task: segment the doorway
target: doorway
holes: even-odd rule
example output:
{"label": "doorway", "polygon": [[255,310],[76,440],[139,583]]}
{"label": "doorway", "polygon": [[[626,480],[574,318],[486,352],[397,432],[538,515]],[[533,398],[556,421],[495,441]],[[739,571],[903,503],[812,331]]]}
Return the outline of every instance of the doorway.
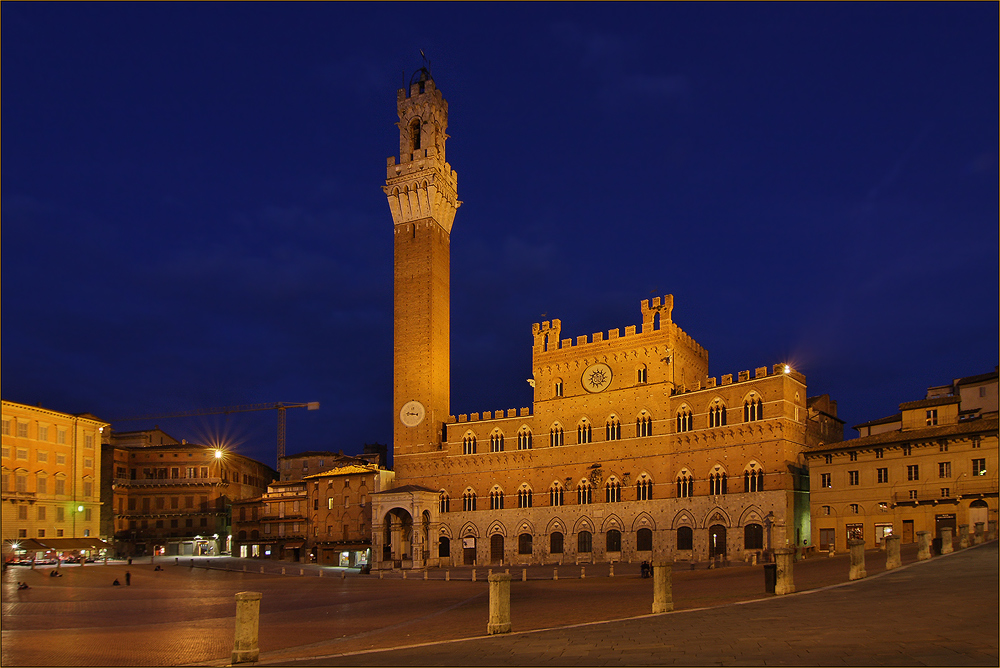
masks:
{"label": "doorway", "polygon": [[709,558],[712,559],[718,556],[726,556],[726,527],[717,524],[711,526],[709,530]]}
{"label": "doorway", "polygon": [[504,537],[500,534],[495,534],[490,538],[491,558],[491,563],[502,564],[504,555]]}

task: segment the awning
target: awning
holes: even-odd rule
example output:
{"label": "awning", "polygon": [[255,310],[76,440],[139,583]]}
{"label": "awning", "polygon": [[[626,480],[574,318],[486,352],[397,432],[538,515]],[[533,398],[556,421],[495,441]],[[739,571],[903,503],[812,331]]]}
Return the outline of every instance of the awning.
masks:
{"label": "awning", "polygon": [[36,551],[49,549],[32,538],[21,538],[19,539],[4,539],[5,548],[13,550],[15,549],[19,550]]}
{"label": "awning", "polygon": [[303,541],[299,541],[295,542],[287,542],[282,545],[286,549],[296,549],[301,548],[305,545]]}
{"label": "awning", "polygon": [[34,540],[44,547],[40,549],[49,549],[61,551],[70,550],[78,550],[85,549],[89,550],[98,549],[109,549],[111,546],[98,538],[89,537],[85,538],[45,538]]}

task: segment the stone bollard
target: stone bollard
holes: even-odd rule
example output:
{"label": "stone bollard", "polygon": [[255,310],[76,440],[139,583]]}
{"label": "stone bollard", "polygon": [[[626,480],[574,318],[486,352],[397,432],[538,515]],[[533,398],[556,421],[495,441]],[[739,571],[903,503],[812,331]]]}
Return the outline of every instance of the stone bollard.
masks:
{"label": "stone bollard", "polygon": [[950,527],[941,527],[941,554],[948,554],[954,551],[953,542],[953,529]]}
{"label": "stone bollard", "polygon": [[446,570],[445,579],[445,581],[450,581],[450,570]]}
{"label": "stone bollard", "polygon": [[281,569],[281,575],[285,575],[286,573],[286,569],[287,568],[283,567]]}
{"label": "stone bollard", "polygon": [[857,539],[849,539],[848,544],[850,555],[850,559],[849,580],[856,580],[864,578],[867,576],[865,568],[865,557],[864,553],[865,547],[865,541]]}
{"label": "stone bollard", "polygon": [[751,554],[751,565],[756,567],[757,563],[757,553],[755,552]]}
{"label": "stone bollard", "polygon": [[522,572],[522,582],[526,582],[527,580],[527,569],[523,567]]}
{"label": "stone bollard", "polygon": [[423,580],[428,580],[428,572],[425,568],[423,571]]}
{"label": "stone bollard", "polygon": [[795,592],[793,573],[793,567],[795,555],[795,548],[777,548],[774,550],[775,562],[775,595],[783,595],[790,594]]}
{"label": "stone bollard", "polygon": [[510,586],[511,576],[507,573],[488,576],[489,588],[489,618],[487,630],[488,635],[507,633],[511,632],[510,607]]}
{"label": "stone bollard", "polygon": [[674,608],[672,598],[672,564],[665,562],[657,562],[653,564],[653,596],[652,613],[656,614],[658,613],[671,612]]}
{"label": "stone bollard", "polygon": [[245,565],[243,565],[242,569],[244,573],[247,572],[247,566]]}
{"label": "stone bollard", "polygon": [[609,567],[609,577],[614,577],[614,567],[612,562]]}
{"label": "stone bollard", "polygon": [[263,574],[264,572],[264,568],[262,565],[260,568],[260,573]]}
{"label": "stone bollard", "polygon": [[917,532],[919,546],[918,547],[918,552],[917,556],[918,560],[927,560],[931,558],[931,544],[929,532],[924,531]]}
{"label": "stone bollard", "polygon": [[260,601],[262,595],[258,592],[240,592],[235,595],[236,601],[236,612],[234,645],[231,657],[232,664],[257,662],[259,658],[258,635]]}
{"label": "stone bollard", "polygon": [[304,576],[304,569],[300,568],[300,576]]}
{"label": "stone bollard", "polygon": [[324,572],[322,568],[321,567],[318,571],[318,577],[322,578]]}
{"label": "stone bollard", "polygon": [[346,570],[342,570],[341,573],[341,577],[342,581],[346,580]]}
{"label": "stone bollard", "polygon": [[585,566],[581,566],[581,572],[580,577],[581,579],[585,579]]}
{"label": "stone bollard", "polygon": [[984,522],[976,522],[975,527],[974,544],[980,544],[984,542]]}
{"label": "stone bollard", "polygon": [[828,558],[831,558],[836,556],[836,552],[834,547],[831,545],[828,552]]}
{"label": "stone bollard", "polygon": [[402,579],[405,580],[407,579],[407,572],[406,570],[402,570]]}
{"label": "stone bollard", "polygon": [[472,574],[471,578],[472,582],[476,582],[476,570],[474,567],[472,570]]}
{"label": "stone bollard", "polygon": [[996,521],[988,521],[988,540],[992,541],[996,539],[997,535],[997,525]]}
{"label": "stone bollard", "polygon": [[969,545],[969,529],[968,525],[959,525],[959,532],[958,536],[959,540],[959,549],[966,549]]}
{"label": "stone bollard", "polygon": [[384,574],[383,570],[380,569],[378,573],[379,577],[380,580],[384,579]]}
{"label": "stone bollard", "polygon": [[896,535],[889,535],[884,537],[886,552],[886,570],[890,570],[901,567],[900,544],[900,537]]}
{"label": "stone bollard", "polygon": [[553,569],[553,580],[556,581],[558,580],[558,569],[559,568],[555,567]]}

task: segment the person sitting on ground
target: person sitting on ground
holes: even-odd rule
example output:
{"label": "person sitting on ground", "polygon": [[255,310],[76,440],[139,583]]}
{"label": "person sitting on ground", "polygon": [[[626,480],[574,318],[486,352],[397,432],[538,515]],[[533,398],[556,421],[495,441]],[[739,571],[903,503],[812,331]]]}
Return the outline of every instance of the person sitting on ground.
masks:
{"label": "person sitting on ground", "polygon": [[120,583],[118,579],[117,578],[112,582],[113,586],[120,586]]}
{"label": "person sitting on ground", "polygon": [[50,571],[50,577],[62,577],[62,573],[60,573],[57,569],[53,569],[55,570]]}
{"label": "person sitting on ground", "polygon": [[163,569],[158,565],[157,564],[153,571],[162,571]]}
{"label": "person sitting on ground", "polygon": [[29,586],[24,582],[18,582],[18,584],[17,589],[20,590],[29,589]]}

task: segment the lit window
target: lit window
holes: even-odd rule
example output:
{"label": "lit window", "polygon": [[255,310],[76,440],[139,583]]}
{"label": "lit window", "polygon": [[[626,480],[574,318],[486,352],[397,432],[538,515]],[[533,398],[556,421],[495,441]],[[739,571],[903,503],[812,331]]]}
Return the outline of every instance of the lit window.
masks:
{"label": "lit window", "polygon": [[981,476],[986,475],[986,461],[984,457],[980,459],[972,459],[972,475],[977,476]]}
{"label": "lit window", "polygon": [[937,409],[930,409],[926,411],[926,421],[925,419],[926,426],[936,426],[938,423],[938,413]]}

